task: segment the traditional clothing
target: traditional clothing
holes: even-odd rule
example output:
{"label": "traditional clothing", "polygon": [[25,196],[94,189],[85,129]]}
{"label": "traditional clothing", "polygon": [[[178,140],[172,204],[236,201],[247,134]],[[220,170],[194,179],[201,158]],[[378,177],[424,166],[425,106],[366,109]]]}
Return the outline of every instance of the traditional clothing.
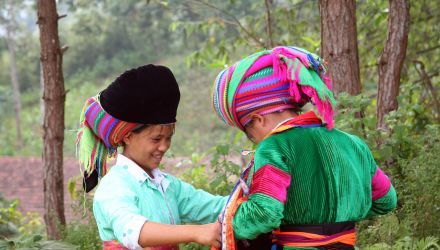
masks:
{"label": "traditional clothing", "polygon": [[148,124],[171,124],[176,122],[176,114],[180,96],[178,84],[172,72],[165,66],[148,64],[125,72],[118,77],[105,89],[95,97],[91,97],[87,100],[80,117],[80,127],[77,140],[77,153],[80,163],[84,168],[84,187],[87,193],[96,186],[99,178],[105,175],[107,171],[106,163],[107,157],[115,156],[124,136],[129,132],[141,126]]}
{"label": "traditional clothing", "polygon": [[[157,169],[152,170],[153,179],[138,164],[123,155],[117,155],[117,149],[122,143],[123,139],[128,133],[145,125],[173,125],[176,121],[176,112],[180,97],[178,85],[171,71],[164,66],[146,65],[125,72],[97,96],[88,99],[81,115],[81,128],[78,134],[78,152],[81,165],[85,168],[84,187],[87,193],[96,186],[99,178],[102,178],[94,196],[93,209],[100,236],[104,243],[104,250],[125,249],[142,249],[138,243],[142,227],[146,221],[168,224],[195,223],[207,223],[216,221],[226,202],[226,197],[214,196],[201,190],[197,190],[190,185]],[[116,164],[107,174],[106,161],[108,156],[117,156]],[[162,246],[149,249],[160,250],[176,250],[179,246]]]}
{"label": "traditional clothing", "polygon": [[[122,155],[118,155],[116,163],[101,181],[94,195],[93,210],[101,238],[106,246],[116,245],[121,249],[140,249],[138,243],[140,230],[143,224],[148,221],[169,224],[177,224],[192,223],[203,224],[216,221],[225,204],[225,197],[215,196],[201,190],[197,190],[192,186],[176,178],[157,169],[153,170],[154,179],[150,177],[146,172],[133,161]],[[152,249],[171,250],[178,249],[177,246],[166,246]]]}
{"label": "traditional clothing", "polygon": [[[254,158],[235,187],[223,215],[223,226],[222,249],[237,249],[235,239],[254,239],[259,235],[273,231],[273,249],[354,249],[355,239],[354,223],[369,216],[384,214],[396,207],[396,193],[385,174],[378,168],[367,145],[357,137],[333,128],[333,106],[335,102],[332,94],[330,81],[326,74],[322,60],[317,56],[302,49],[291,47],[277,47],[247,57],[221,72],[215,81],[213,96],[213,106],[220,118],[227,123],[244,130],[252,114],[257,113],[261,115],[289,109],[297,109],[309,102],[315,105],[323,121],[312,112],[305,113],[282,122],[264,139],[257,146]],[[264,249],[260,245],[252,249]]]}

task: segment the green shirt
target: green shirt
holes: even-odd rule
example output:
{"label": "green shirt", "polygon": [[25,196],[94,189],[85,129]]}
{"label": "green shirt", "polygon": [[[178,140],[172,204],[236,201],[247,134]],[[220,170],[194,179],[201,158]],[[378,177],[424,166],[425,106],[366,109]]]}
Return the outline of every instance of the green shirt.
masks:
{"label": "green shirt", "polygon": [[109,241],[116,240],[129,249],[141,249],[138,243],[140,230],[146,221],[151,221],[160,223],[171,224],[193,223],[200,224],[214,222],[225,205],[227,197],[215,196],[204,191],[196,189],[191,185],[157,169],[153,170],[154,179],[135,163],[123,155],[118,155],[117,163],[101,180],[94,196],[93,209],[100,236],[103,241]]}
{"label": "green shirt", "polygon": [[371,215],[384,214],[394,209],[396,205],[396,194],[393,186],[389,187],[381,198],[372,201],[372,179],[378,168],[367,145],[359,138],[336,129],[330,130],[323,127],[312,127],[310,128],[293,128],[277,134],[272,135],[261,142],[257,147],[254,159],[254,166],[250,173],[251,186],[249,200],[239,207],[233,221],[233,226],[236,237],[240,239],[253,239],[259,234],[269,232],[283,224],[315,224],[328,222],[359,221]]}

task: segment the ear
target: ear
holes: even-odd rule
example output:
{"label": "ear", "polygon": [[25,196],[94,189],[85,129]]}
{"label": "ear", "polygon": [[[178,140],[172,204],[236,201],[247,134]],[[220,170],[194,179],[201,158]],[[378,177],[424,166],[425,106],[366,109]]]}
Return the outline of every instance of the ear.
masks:
{"label": "ear", "polygon": [[253,123],[254,121],[254,124],[260,127],[264,127],[266,123],[266,121],[265,117],[259,114],[254,114],[251,116]]}
{"label": "ear", "polygon": [[132,132],[128,132],[123,138],[122,141],[123,141],[125,145],[129,145],[131,141],[132,136]]}

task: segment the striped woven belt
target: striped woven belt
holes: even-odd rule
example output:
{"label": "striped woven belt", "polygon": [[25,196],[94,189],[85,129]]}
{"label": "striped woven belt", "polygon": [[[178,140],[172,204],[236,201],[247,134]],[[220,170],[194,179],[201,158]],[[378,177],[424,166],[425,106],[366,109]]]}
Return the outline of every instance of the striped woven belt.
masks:
{"label": "striped woven belt", "polygon": [[278,230],[273,232],[273,241],[277,246],[304,247],[315,247],[321,249],[354,249],[356,238],[355,222],[339,222],[337,223],[329,223],[314,225],[291,225],[283,226]]}

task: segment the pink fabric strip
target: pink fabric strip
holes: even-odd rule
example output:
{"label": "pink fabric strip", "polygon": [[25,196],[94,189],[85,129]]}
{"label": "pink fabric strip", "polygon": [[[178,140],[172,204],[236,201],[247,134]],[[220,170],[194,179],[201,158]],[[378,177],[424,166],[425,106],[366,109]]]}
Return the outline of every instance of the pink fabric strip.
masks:
{"label": "pink fabric strip", "polygon": [[[129,250],[126,248],[116,240],[112,240],[114,241],[104,241],[103,244],[103,250]],[[179,250],[179,247],[177,246],[160,246],[156,247],[147,247],[143,249],[150,250]]]}
{"label": "pink fabric strip", "polygon": [[372,200],[374,201],[382,197],[387,194],[391,186],[391,184],[388,178],[382,171],[378,166],[375,174],[372,179]]}
{"label": "pink fabric strip", "polygon": [[306,54],[302,52],[296,51],[290,48],[287,48],[283,46],[280,46],[273,49],[273,52],[275,52],[289,58],[298,58],[300,59],[302,64],[307,67],[310,67],[309,62],[309,61]]}
{"label": "pink fabric strip", "polygon": [[286,201],[287,195],[287,191],[290,185],[291,179],[289,174],[271,165],[267,164],[256,171],[253,177],[250,194],[261,193],[272,197],[278,200],[284,204]]}
{"label": "pink fabric strip", "polygon": [[244,79],[255,73],[260,70],[266,67],[272,66],[273,64],[273,55],[271,54],[265,54],[267,55],[263,55],[256,60],[253,64],[246,72],[243,78]]}
{"label": "pink fabric strip", "polygon": [[103,250],[129,250],[126,248],[121,244],[117,241],[115,240],[111,241],[104,241],[103,244]]}

